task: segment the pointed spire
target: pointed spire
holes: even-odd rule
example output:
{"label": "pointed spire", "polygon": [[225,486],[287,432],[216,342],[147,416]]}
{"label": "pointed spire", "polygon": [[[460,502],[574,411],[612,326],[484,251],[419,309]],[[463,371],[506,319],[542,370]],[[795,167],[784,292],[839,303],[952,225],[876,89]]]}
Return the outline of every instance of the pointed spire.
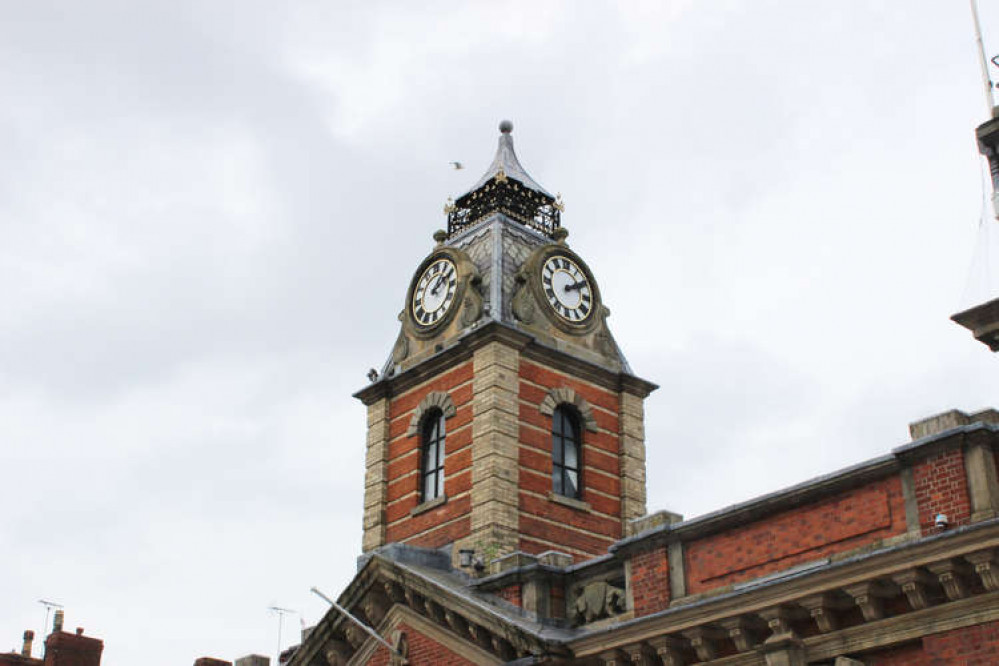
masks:
{"label": "pointed spire", "polygon": [[471,189],[447,204],[444,209],[448,219],[447,234],[449,238],[473,226],[479,221],[497,212],[550,238],[560,226],[560,217],[564,206],[560,196],[554,197],[529,176],[519,161],[514,150],[511,133],[513,128],[512,122],[504,119],[499,127],[501,133],[496,154],[492,163],[483,176]]}
{"label": "pointed spire", "polygon": [[550,198],[555,198],[530,177],[519,161],[514,150],[512,135],[513,123],[508,120],[502,120],[499,126],[500,134],[497,151],[493,161],[485,173],[476,184],[465,193],[462,197],[481,188],[492,180],[496,179],[502,181],[506,178],[511,178],[519,182],[526,187]]}

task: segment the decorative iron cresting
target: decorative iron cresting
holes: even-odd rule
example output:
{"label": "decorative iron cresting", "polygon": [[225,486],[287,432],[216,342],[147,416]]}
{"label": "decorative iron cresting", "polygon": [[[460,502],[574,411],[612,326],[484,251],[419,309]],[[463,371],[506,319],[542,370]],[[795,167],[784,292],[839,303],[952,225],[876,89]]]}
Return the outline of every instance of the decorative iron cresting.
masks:
{"label": "decorative iron cresting", "polygon": [[500,172],[494,178],[478,189],[468,193],[445,207],[448,217],[448,238],[454,237],[488,215],[497,212],[501,213],[514,220],[551,238],[560,225],[561,212],[563,205],[560,201],[528,188],[515,179]]}

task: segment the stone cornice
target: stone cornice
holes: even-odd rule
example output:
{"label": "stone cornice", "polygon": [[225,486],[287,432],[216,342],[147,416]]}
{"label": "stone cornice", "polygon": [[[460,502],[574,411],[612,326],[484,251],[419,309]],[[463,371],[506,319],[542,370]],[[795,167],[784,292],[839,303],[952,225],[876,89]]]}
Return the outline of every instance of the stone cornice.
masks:
{"label": "stone cornice", "polygon": [[999,431],[999,427],[988,423],[976,422],[966,425],[958,426],[933,435],[921,438],[892,450],[892,455],[902,460],[909,461],[921,459],[950,449],[961,448],[965,443],[966,437],[971,434],[981,432],[996,435]]}
{"label": "stone cornice", "polygon": [[474,327],[459,337],[446,343],[443,349],[397,375],[386,376],[354,393],[354,397],[369,405],[381,398],[397,395],[434,377],[454,366],[471,358],[475,350],[492,342],[499,342],[522,351],[526,358],[544,363],[560,371],[613,390],[625,391],[644,398],[659,386],[638,377],[611,370],[594,363],[577,358],[571,354],[543,344],[530,335],[506,323],[497,321],[488,321]]}
{"label": "stone cornice", "polygon": [[570,643],[576,657],[594,654],[607,649],[652,639],[665,633],[674,633],[721,621],[734,616],[742,616],[785,605],[792,605],[803,598],[855,584],[890,576],[899,572],[958,557],[980,550],[999,547],[999,519],[966,527],[917,541],[853,557],[826,566],[783,578],[773,579],[759,585],[687,603],[680,603],[654,614],[602,628]]}

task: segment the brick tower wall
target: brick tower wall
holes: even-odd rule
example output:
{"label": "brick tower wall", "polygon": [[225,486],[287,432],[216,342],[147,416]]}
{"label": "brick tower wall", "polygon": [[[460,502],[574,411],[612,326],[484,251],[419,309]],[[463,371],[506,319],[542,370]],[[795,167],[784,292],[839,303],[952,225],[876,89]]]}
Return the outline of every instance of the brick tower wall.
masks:
{"label": "brick tower wall", "polygon": [[[437,548],[469,534],[471,505],[472,363],[467,361],[435,378],[390,400],[387,456],[385,521],[385,537],[387,542],[404,542],[423,547]],[[446,501],[426,511],[420,511],[420,433],[407,434],[415,411],[426,396],[433,391],[447,393],[455,408],[455,414],[445,420],[445,477],[444,490]]]}
{"label": "brick tower wall", "polygon": [[[520,480],[518,496],[520,534],[519,549],[534,554],[555,549],[585,558],[606,553],[609,546],[622,536],[619,395],[594,384],[571,377],[539,363],[522,359],[519,371],[519,452]],[[582,434],[581,501],[576,503],[554,496],[552,492],[552,417],[542,413],[539,407],[552,390],[565,387],[570,389],[583,398],[591,407],[597,430],[593,432],[584,428]]]}

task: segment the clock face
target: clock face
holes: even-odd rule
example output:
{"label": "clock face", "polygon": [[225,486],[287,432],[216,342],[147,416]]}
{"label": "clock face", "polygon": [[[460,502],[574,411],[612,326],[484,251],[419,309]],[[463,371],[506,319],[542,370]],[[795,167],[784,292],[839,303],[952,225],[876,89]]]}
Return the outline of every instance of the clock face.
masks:
{"label": "clock face", "polygon": [[588,278],[575,262],[563,255],[555,255],[547,259],[543,265],[541,277],[544,294],[549,304],[559,317],[571,323],[581,323],[587,320],[593,311],[593,290]]}
{"label": "clock face", "polygon": [[414,288],[411,306],[411,311],[416,324],[427,329],[439,323],[451,308],[454,301],[458,283],[456,266],[449,258],[441,257],[434,261],[424,270]]}

